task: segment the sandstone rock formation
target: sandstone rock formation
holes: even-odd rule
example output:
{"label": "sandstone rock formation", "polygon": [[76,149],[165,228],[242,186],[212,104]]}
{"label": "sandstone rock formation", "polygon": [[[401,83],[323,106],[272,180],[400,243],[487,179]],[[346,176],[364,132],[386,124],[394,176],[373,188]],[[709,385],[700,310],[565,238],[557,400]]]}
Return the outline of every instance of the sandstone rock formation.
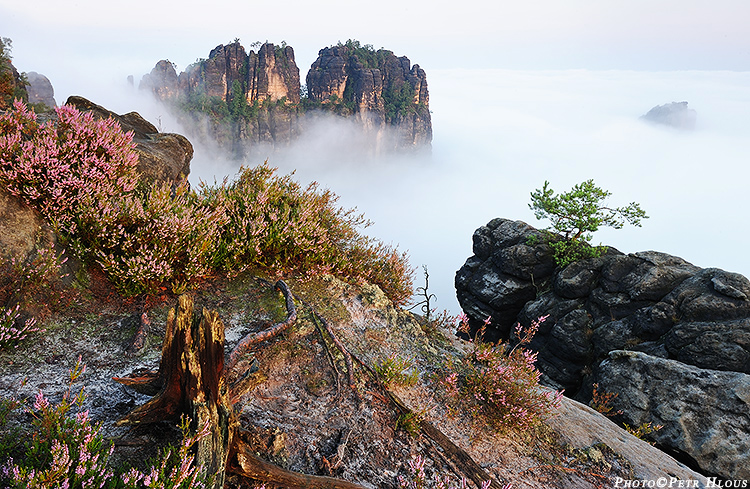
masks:
{"label": "sandstone rock formation", "polygon": [[297,131],[298,107],[300,100],[300,81],[292,47],[263,43],[256,54],[252,49],[248,54],[238,40],[228,45],[219,45],[211,51],[208,58],[197,61],[178,75],[173,64],[165,60],[159,61],[151,72],[142,78],[138,88],[151,91],[159,100],[169,103],[192,136],[206,142],[215,141],[227,148],[238,158],[251,154],[250,147],[261,145],[282,145],[290,143]]}
{"label": "sandstone rock formation", "polygon": [[18,98],[25,101],[28,100],[28,95],[24,81],[20,74],[12,63],[9,54],[5,51],[9,48],[3,44],[0,51],[0,110],[4,110],[12,106],[14,100]]}
{"label": "sandstone rock formation", "polygon": [[590,456],[596,456],[595,451],[608,447],[631,464],[633,472],[633,479],[648,480],[657,480],[661,477],[673,477],[683,480],[696,480],[705,485],[705,478],[643,440],[637,438],[616,425],[613,421],[589,407],[572,399],[563,398],[558,414],[548,421],[549,426],[560,434],[562,441],[577,449],[582,450]]}
{"label": "sandstone rock formation", "polygon": [[392,148],[419,147],[430,143],[432,135],[426,74],[418,65],[412,65],[407,57],[396,57],[392,52],[383,49],[375,51],[368,47],[362,47],[356,42],[350,41],[345,44],[322,49],[307,75],[306,81],[310,100],[340,111],[350,111],[368,130],[383,131],[387,124],[395,128],[398,133],[391,143]]}
{"label": "sandstone rock formation", "polygon": [[18,263],[22,263],[30,257],[39,244],[47,246],[54,242],[54,235],[51,229],[37,212],[28,206],[20,199],[0,188],[0,251],[0,259],[12,259]]}
{"label": "sandstone rock formation", "polygon": [[600,367],[599,386],[609,392],[618,392],[617,406],[623,413],[624,421],[635,427],[648,422],[664,426],[652,436],[657,444],[676,449],[690,456],[704,471],[731,479],[750,480],[750,375],[739,373],[697,368],[678,361],[665,359],[634,351],[612,351]]}
{"label": "sandstone rock formation", "polygon": [[291,46],[263,43],[257,52],[248,51],[236,40],[233,44],[216,46],[206,59],[200,60],[179,74],[172,63],[166,60],[159,61],[151,72],[142,78],[139,88],[150,91],[161,101],[168,102],[194,137],[217,142],[239,158],[253,156],[261,150],[284,148],[319,119],[316,115],[322,112],[353,118],[370,138],[374,152],[425,147],[431,142],[432,134],[429,109],[429,98],[425,72],[405,57],[398,58],[390,51],[373,49],[353,41],[320,51],[307,76],[306,97],[301,97],[300,75]]}
{"label": "sandstone rock formation", "polygon": [[192,144],[183,135],[167,133],[160,133],[155,126],[144,119],[136,112],[119,115],[82,97],[72,96],[65,103],[75,106],[80,110],[92,112],[97,118],[106,118],[111,117],[117,121],[125,132],[133,131],[136,150],[139,156],[138,170],[146,182],[167,181],[176,185],[186,181],[190,171],[190,164],[193,154]]}
{"label": "sandstone rock formation", "polygon": [[[509,339],[512,327],[517,321],[526,326],[539,316],[550,315],[529,346],[540,353],[537,364],[549,385],[566,389],[566,394],[584,402],[591,400],[593,382],[602,383],[604,362],[614,350],[630,350],[677,362],[687,369],[709,369],[750,374],[750,281],[741,275],[717,269],[701,269],[677,257],[653,251],[625,255],[612,248],[603,256],[575,262],[562,269],[555,265],[545,234],[520,221],[496,219],[474,232],[474,253],[456,274],[457,298],[475,330],[490,316],[492,338]],[[659,442],[668,448],[689,454],[709,473],[729,477],[734,473],[733,462],[723,459],[707,464],[708,459],[690,452],[687,445],[672,437],[661,437]],[[665,434],[678,429],[679,419],[661,417],[655,412],[656,400],[643,409],[650,414],[625,413],[639,420],[646,419],[665,426]],[[680,396],[676,386],[692,383],[687,374],[675,369],[671,382],[656,382],[664,398]],[[706,426],[716,424],[723,413],[717,410],[702,410]],[[652,390],[635,395],[632,385],[627,394],[620,394],[617,399],[649,399]],[[689,432],[684,436],[705,437],[703,432]],[[750,444],[750,431],[740,437]],[[744,415],[750,423],[750,413],[745,409]],[[721,384],[725,390],[735,384]]]}
{"label": "sandstone rock formation", "polygon": [[27,80],[29,84],[27,88],[29,104],[42,104],[50,108],[53,108],[57,106],[54,96],[54,89],[49,79],[43,75],[33,71],[26,73]]}
{"label": "sandstone rock formation", "polygon": [[691,130],[695,129],[697,114],[695,110],[688,108],[688,102],[685,101],[681,102],[674,102],[654,107],[641,117],[641,119],[650,122],[665,125],[684,130]]}

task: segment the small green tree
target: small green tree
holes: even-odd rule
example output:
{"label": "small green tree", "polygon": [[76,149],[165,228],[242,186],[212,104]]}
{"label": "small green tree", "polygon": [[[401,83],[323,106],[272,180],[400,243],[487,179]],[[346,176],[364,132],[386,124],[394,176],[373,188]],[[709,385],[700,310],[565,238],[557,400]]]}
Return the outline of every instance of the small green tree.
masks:
{"label": "small green tree", "polygon": [[606,247],[592,247],[589,243],[592,237],[592,233],[598,230],[601,225],[620,229],[627,223],[640,227],[642,219],[649,218],[638,203],[633,202],[624,207],[610,207],[606,205],[606,200],[612,193],[595,185],[594,181],[590,179],[574,186],[570,191],[556,195],[549,186],[549,182],[545,181],[544,186],[531,193],[531,202],[529,206],[534,212],[537,219],[549,219],[553,231],[563,236],[563,240],[548,242],[553,250],[555,261],[561,267],[580,259],[599,256],[605,251]]}

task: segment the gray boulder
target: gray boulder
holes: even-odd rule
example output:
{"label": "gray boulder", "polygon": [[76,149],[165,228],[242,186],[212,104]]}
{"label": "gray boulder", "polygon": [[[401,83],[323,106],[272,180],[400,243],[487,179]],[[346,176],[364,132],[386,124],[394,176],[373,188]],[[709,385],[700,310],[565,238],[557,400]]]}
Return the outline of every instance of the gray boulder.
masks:
{"label": "gray boulder", "polygon": [[43,75],[33,71],[26,73],[26,75],[29,85],[27,86],[28,98],[29,103],[36,104],[42,104],[50,108],[53,108],[57,106],[54,96],[54,89],[49,79]]}
{"label": "gray boulder", "polygon": [[599,387],[604,391],[619,394],[612,402],[613,407],[623,411],[623,421],[634,427],[648,422],[664,427],[650,435],[657,444],[686,454],[696,462],[704,472],[728,479],[750,479],[750,374],[703,369],[672,360],[655,357],[644,353],[628,351],[613,351],[601,364],[599,370]]}

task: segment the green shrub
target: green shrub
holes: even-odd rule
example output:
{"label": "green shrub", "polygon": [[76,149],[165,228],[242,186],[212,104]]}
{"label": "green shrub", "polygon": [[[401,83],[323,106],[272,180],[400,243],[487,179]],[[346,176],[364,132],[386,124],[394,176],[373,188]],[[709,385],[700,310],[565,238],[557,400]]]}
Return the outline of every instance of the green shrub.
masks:
{"label": "green shrub", "polygon": [[394,354],[392,354],[384,360],[375,365],[374,369],[380,380],[386,387],[401,386],[408,387],[416,385],[419,379],[418,372],[413,369],[413,361],[411,360],[402,358]]}

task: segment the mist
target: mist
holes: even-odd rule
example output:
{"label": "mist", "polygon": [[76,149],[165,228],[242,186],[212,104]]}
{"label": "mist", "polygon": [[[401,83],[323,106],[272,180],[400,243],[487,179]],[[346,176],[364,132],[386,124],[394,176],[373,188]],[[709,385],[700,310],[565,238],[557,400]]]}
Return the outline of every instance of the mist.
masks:
{"label": "mist", "polygon": [[[716,267],[750,276],[750,257],[746,251],[750,194],[745,190],[750,149],[746,127],[750,127],[750,72],[685,72],[466,70],[436,70],[428,73],[434,134],[432,150],[416,154],[374,154],[369,149],[373,143],[351,120],[320,116],[291,147],[259,154],[257,160],[235,161],[222,156],[221,148],[196,145],[190,181],[211,183],[235,175],[241,164],[254,165],[266,159],[283,174],[292,173],[302,185],[314,181],[338,194],[342,207],[356,208],[375,223],[364,233],[408,252],[416,273],[415,285],[423,286],[422,266],[429,268],[430,290],[439,299],[432,305],[456,314],[460,311],[453,286],[454,274],[472,253],[472,232],[495,217],[521,220],[540,228],[549,224],[537,221],[528,206],[531,192],[548,180],[555,191],[566,191],[573,185],[590,178],[613,194],[608,203],[616,206],[638,201],[650,216],[640,228],[602,229],[594,235],[594,242],[612,246],[625,253],[654,250],[676,255],[700,267]],[[653,106],[684,99],[698,113],[696,129],[687,132],[638,120]],[[132,103],[140,103],[142,114],[167,131],[185,131],[163,108],[141,93]]]}

